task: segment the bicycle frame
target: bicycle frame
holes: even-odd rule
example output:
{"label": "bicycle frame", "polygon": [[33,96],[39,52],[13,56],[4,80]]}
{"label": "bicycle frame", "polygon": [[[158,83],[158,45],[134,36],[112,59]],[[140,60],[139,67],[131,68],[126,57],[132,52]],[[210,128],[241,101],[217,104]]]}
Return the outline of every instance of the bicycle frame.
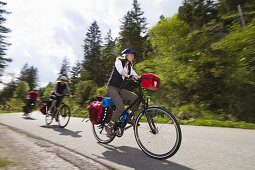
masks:
{"label": "bicycle frame", "polygon": [[[130,110],[131,112],[126,119],[123,124],[118,124],[117,123],[116,128],[120,127],[123,129],[121,130],[126,130],[125,128],[127,124],[129,118],[130,119],[133,115],[134,117],[134,114],[142,102],[142,110],[145,114],[147,118],[150,129],[151,127],[151,132],[155,134],[156,132],[156,128],[152,119],[151,118],[150,114],[146,111],[148,107],[148,105],[149,99],[145,100],[144,95],[142,91],[142,88],[140,82],[139,84],[139,89],[138,98],[132,103],[123,111],[122,115],[129,110]],[[131,108],[133,107],[133,109],[131,111]]]}

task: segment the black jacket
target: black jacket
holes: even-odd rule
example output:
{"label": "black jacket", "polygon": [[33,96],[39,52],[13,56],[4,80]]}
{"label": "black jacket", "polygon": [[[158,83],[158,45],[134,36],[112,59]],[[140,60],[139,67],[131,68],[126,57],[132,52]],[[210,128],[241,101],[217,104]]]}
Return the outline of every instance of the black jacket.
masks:
{"label": "black jacket", "polygon": [[[114,64],[113,70],[107,85],[109,86],[113,86],[118,88],[122,88],[123,87],[124,81],[121,74],[118,72],[116,67],[115,66]],[[123,68],[125,67],[125,64],[127,60],[125,59],[123,60],[121,60]],[[128,69],[128,73],[130,76],[131,69],[131,65],[129,65]]]}

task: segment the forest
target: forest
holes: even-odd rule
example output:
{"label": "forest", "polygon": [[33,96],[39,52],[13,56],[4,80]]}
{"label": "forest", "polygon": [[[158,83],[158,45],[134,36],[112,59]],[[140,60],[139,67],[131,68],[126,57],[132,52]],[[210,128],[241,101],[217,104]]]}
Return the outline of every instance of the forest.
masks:
{"label": "forest", "polygon": [[[68,84],[74,97],[70,99],[66,99],[66,103],[71,107],[73,115],[80,115],[87,112],[87,105],[97,96],[106,96],[105,89],[112,70],[115,59],[120,55],[122,50],[130,48],[136,51],[134,66],[135,71],[139,74],[153,73],[160,78],[160,86],[158,91],[145,91],[151,99],[151,104],[158,105],[168,109],[180,120],[192,121],[197,119],[255,123],[255,5],[254,0],[184,0],[177,13],[173,17],[160,16],[157,24],[149,28],[141,6],[137,0],[133,0],[132,7],[121,20],[119,36],[113,39],[110,28],[106,37],[102,37],[98,21],[93,21],[85,34],[82,46],[85,60],[77,62],[75,66],[70,66],[68,59],[64,57],[59,72],[59,76],[64,75],[68,77]],[[22,69],[20,76],[14,81],[7,83],[0,92],[0,104],[9,104],[13,106],[11,111],[22,111],[22,106],[26,99],[26,92],[38,86],[38,68],[25,64]],[[5,19],[2,14],[8,12],[3,8],[6,3],[0,2],[1,7],[0,12],[0,33],[1,37],[0,46],[0,77],[5,67],[12,59],[6,56],[5,52],[10,44],[6,43],[6,34],[11,30],[3,26]],[[50,82],[47,86],[39,89],[41,100],[49,98],[55,82]],[[124,87],[137,93],[137,85],[129,79]]]}

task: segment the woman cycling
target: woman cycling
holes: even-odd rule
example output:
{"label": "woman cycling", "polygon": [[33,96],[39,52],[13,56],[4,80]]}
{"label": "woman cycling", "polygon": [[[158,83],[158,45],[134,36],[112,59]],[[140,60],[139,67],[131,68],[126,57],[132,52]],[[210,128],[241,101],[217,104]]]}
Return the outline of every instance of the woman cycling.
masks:
{"label": "woman cycling", "polygon": [[[130,101],[131,103],[136,100],[138,96],[134,93],[125,89],[121,88],[123,87],[124,80],[127,78],[130,78],[134,80],[139,78],[139,77],[133,69],[133,64],[134,56],[135,52],[131,49],[126,49],[121,53],[122,57],[117,57],[115,63],[111,76],[108,82],[106,90],[107,94],[111,99],[114,103],[116,107],[116,109],[113,114],[109,123],[106,127],[106,131],[108,136],[114,136],[113,127],[115,123],[115,122],[119,121],[119,119],[124,110],[124,105],[121,99]],[[132,124],[135,123],[131,120],[128,121]]]}
{"label": "woman cycling", "polygon": [[70,91],[68,87],[66,81],[67,83],[67,78],[65,76],[61,76],[60,79],[61,80],[57,82],[54,87],[54,90],[51,96],[51,100],[52,98],[53,100],[49,109],[52,113],[52,109],[56,104],[57,102],[57,107],[58,105],[61,101],[63,97],[62,94],[64,93],[65,89],[69,95],[70,98],[72,98],[72,96]]}

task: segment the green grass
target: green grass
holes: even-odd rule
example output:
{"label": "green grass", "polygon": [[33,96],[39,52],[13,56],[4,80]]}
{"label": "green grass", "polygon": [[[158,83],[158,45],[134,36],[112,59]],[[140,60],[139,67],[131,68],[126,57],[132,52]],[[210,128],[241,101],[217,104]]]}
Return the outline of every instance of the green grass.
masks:
{"label": "green grass", "polygon": [[191,118],[192,119],[184,120],[178,120],[179,123],[183,125],[191,125],[202,126],[219,127],[225,127],[236,128],[251,129],[255,129],[255,123],[248,123],[243,121],[237,122],[231,121],[213,120],[204,119],[198,118],[197,119]]}
{"label": "green grass", "polygon": [[[227,120],[229,121],[216,120],[210,119],[197,118],[195,119],[193,118],[189,118],[191,119],[185,120],[178,119],[179,124],[182,125],[191,125],[200,126],[217,127],[225,127],[234,128],[251,129],[255,129],[255,123],[249,123],[242,121],[237,122],[231,121]],[[158,123],[166,123],[170,120],[167,118],[167,119],[160,117],[158,117],[157,120]],[[142,117],[140,121],[145,122],[148,120],[144,117]]]}
{"label": "green grass", "polygon": [[4,158],[1,158],[0,156],[0,168],[1,168],[7,165],[11,164],[15,163]]}

